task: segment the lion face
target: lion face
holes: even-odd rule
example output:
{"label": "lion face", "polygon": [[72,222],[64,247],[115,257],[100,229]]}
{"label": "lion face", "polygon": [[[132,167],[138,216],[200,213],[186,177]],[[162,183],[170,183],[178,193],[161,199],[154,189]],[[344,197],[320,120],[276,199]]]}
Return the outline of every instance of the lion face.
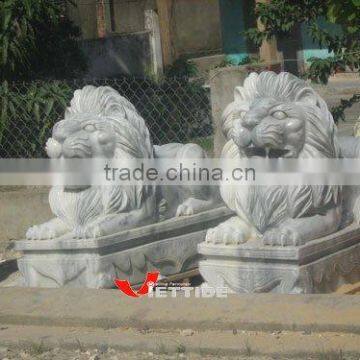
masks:
{"label": "lion face", "polygon": [[[77,116],[71,119],[60,120],[53,128],[52,138],[48,139],[46,146],[47,155],[51,158],[79,159],[94,158],[110,158],[114,157],[116,145],[116,138],[111,125],[105,122],[98,116],[82,115],[84,116]],[[89,185],[65,185],[66,191],[77,191],[87,189]]]}
{"label": "lion face", "polygon": [[288,73],[277,74],[266,71],[260,74],[252,73],[245,80],[243,86],[235,87],[234,100],[225,110],[222,119],[222,129],[225,137],[236,145],[242,157],[265,156],[274,157],[299,158],[323,157],[332,158],[339,157],[340,151],[336,136],[336,129],[331,115],[324,100],[302,80]]}
{"label": "lion face", "polygon": [[68,119],[60,121],[54,126],[52,137],[48,141],[46,147],[47,154],[51,158],[60,158],[60,157],[72,159],[73,158],[113,158],[116,146],[116,138],[111,125],[105,122],[100,118],[96,116],[77,116],[76,119]]}
{"label": "lion face", "polygon": [[231,134],[231,138],[239,148],[240,152],[248,157],[259,156],[294,158],[297,158],[305,143],[305,119],[301,107],[294,103],[290,103],[282,102],[272,98],[262,98],[254,101],[249,108],[243,107],[234,113],[233,130]]}

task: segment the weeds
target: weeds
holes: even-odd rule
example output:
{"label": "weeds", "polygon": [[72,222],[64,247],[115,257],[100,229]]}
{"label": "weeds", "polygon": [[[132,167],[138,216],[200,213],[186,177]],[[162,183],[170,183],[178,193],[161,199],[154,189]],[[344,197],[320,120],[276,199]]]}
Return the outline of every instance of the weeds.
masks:
{"label": "weeds", "polygon": [[43,341],[39,342],[41,343],[27,343],[23,345],[24,351],[31,356],[38,356],[44,353],[51,351],[51,348],[43,343]]}

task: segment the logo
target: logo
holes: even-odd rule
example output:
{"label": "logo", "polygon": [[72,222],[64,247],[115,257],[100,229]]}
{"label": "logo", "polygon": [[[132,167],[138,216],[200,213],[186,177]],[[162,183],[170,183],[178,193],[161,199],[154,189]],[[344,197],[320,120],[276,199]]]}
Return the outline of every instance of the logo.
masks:
{"label": "logo", "polygon": [[148,272],[146,276],[146,278],[144,282],[138,291],[135,292],[132,288],[128,280],[123,280],[115,279],[114,282],[118,289],[130,297],[135,297],[135,298],[148,294],[150,290],[154,288],[157,281],[160,273],[157,271],[153,272]]}
{"label": "logo", "polygon": [[132,288],[128,280],[123,280],[115,279],[114,282],[117,288],[129,297],[137,298],[146,295],[151,298],[178,297],[176,296],[180,293],[186,298],[193,296],[196,298],[209,298],[213,297],[222,298],[226,298],[228,293],[228,287],[216,287],[206,286],[192,287],[188,285],[172,283],[162,286],[158,286],[157,283],[160,273],[158,270],[153,272],[148,272],[145,280],[139,290],[135,291]]}

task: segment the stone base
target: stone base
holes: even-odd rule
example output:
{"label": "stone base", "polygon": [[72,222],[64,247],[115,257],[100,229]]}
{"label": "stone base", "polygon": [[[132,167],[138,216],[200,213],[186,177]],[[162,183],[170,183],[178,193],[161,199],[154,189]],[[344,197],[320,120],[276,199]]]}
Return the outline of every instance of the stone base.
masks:
{"label": "stone base", "polygon": [[226,207],[221,207],[188,217],[174,218],[163,222],[129,230],[110,236],[91,239],[73,239],[65,237],[53,240],[29,241],[17,241],[16,250],[21,251],[24,256],[18,260],[18,266],[26,286],[35,287],[71,287],[110,288],[114,287],[114,278],[127,279],[133,284],[139,284],[143,282],[147,271],[159,270],[162,276],[166,276],[184,272],[197,267],[199,256],[197,252],[197,245],[205,239],[207,229],[217,225],[233,215]]}
{"label": "stone base", "polygon": [[236,293],[254,293],[263,292],[286,293],[327,293],[332,292],[345,283],[352,283],[360,281],[360,226],[352,225],[333,234],[310,242],[304,246],[296,247],[277,247],[263,246],[258,239],[239,246],[219,245],[208,244],[204,242],[198,245],[198,250],[205,257],[199,263],[199,269],[202,276],[210,286],[226,286]]}

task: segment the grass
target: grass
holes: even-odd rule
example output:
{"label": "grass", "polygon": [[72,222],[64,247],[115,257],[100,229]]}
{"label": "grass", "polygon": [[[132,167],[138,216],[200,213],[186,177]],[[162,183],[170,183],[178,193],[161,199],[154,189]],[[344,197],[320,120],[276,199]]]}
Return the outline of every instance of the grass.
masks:
{"label": "grass", "polygon": [[80,340],[77,338],[76,337],[76,341],[78,348],[79,351],[80,349],[80,352],[85,352],[85,348],[84,347]]}
{"label": "grass", "polygon": [[185,345],[184,345],[180,343],[180,345],[179,343],[176,349],[176,352],[179,354],[184,354],[186,352],[186,348]]}
{"label": "grass", "polygon": [[43,343],[43,341],[39,342],[41,343],[27,343],[22,346],[25,352],[31,356],[38,356],[44,353],[51,351],[51,348]]}
{"label": "grass", "polygon": [[248,339],[245,339],[244,341],[244,345],[243,354],[244,356],[251,357],[253,355],[253,351]]}
{"label": "grass", "polygon": [[165,343],[161,342],[157,344],[157,349],[156,353],[160,355],[168,355],[169,351],[168,350],[164,344]]}
{"label": "grass", "polygon": [[317,354],[316,353],[315,359],[320,360],[343,360],[345,359],[343,353],[343,352],[341,349],[337,351],[336,350],[326,351],[327,350],[322,351]]}
{"label": "grass", "polygon": [[99,352],[102,354],[104,354],[108,352],[109,348],[108,344],[104,343],[101,343],[98,348]]}

